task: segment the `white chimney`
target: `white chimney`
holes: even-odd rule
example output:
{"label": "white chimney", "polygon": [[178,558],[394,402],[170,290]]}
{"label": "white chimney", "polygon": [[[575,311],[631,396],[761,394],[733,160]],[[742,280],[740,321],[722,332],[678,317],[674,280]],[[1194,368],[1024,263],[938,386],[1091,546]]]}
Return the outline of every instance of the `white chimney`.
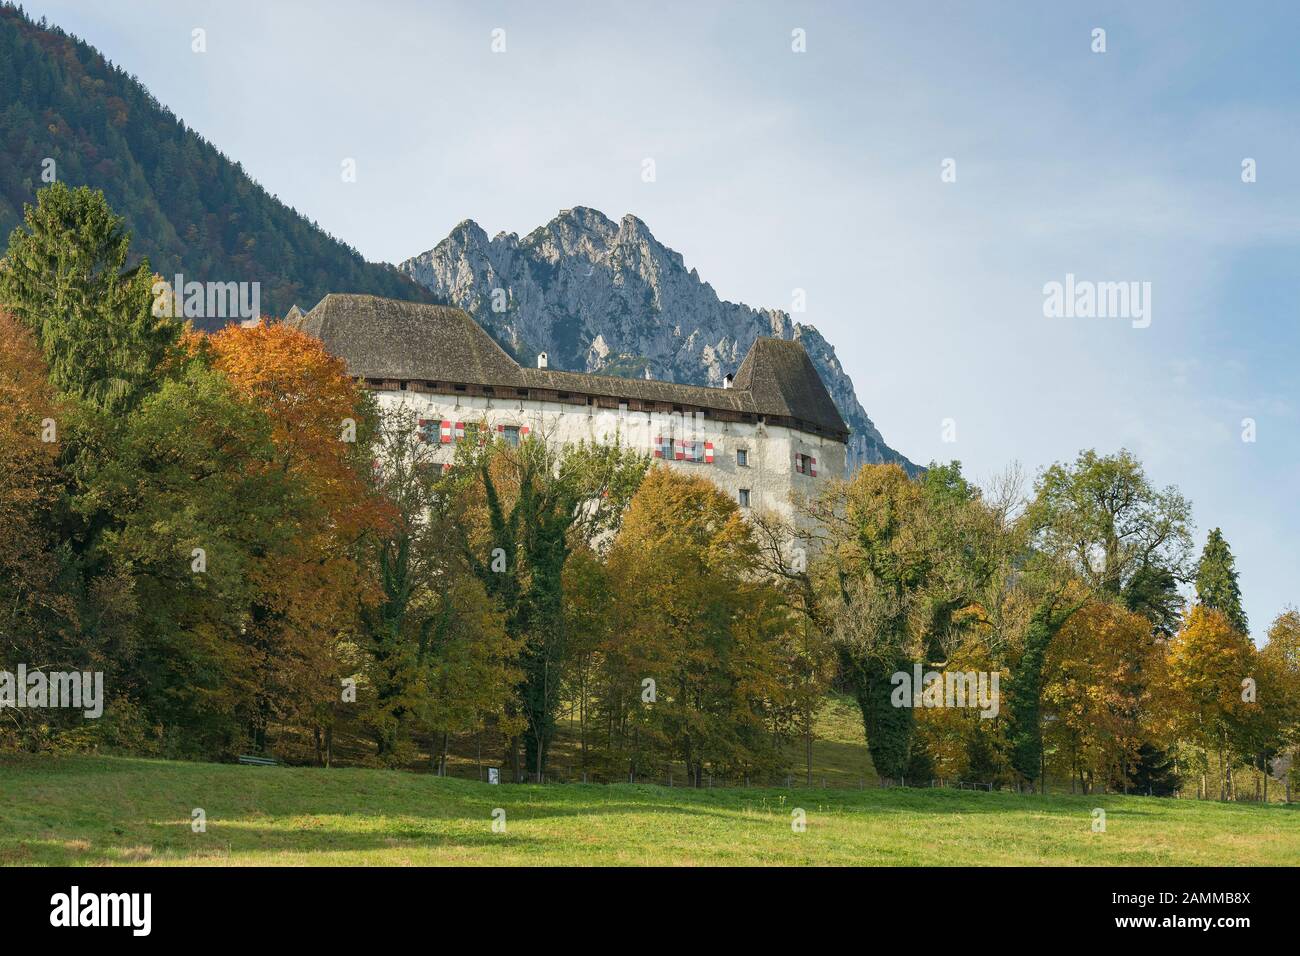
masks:
{"label": "white chimney", "polygon": [[728,374],[724,376],[722,388],[726,389],[731,389],[733,386],[734,378],[733,374],[728,373]]}
{"label": "white chimney", "polygon": [[540,352],[537,357],[537,368],[542,369],[546,369],[548,366],[548,357],[546,352]]}

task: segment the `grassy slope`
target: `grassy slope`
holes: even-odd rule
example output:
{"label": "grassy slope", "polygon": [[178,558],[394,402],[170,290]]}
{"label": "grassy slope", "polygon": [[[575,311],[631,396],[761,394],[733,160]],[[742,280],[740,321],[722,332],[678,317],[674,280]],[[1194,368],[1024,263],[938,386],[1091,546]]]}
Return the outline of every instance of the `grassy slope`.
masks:
{"label": "grassy slope", "polygon": [[[399,772],[356,769],[264,768],[97,757],[0,759],[0,864],[200,863],[205,864],[921,864],[1300,864],[1300,806],[1230,805],[1133,797],[1041,797],[945,790],[672,790],[651,786],[499,786]],[[807,810],[807,832],[792,833],[789,813],[794,806]],[[506,809],[508,832],[493,834],[490,815],[496,806]],[[189,815],[196,806],[207,813],[207,833],[192,833]],[[1092,833],[1092,807],[1107,811],[1107,832]]]}

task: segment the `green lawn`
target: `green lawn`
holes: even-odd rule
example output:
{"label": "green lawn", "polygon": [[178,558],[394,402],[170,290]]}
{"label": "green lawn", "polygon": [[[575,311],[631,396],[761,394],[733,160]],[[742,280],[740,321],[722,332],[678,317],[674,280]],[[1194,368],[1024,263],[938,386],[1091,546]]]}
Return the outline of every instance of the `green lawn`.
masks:
{"label": "green lawn", "polygon": [[[688,790],[636,785],[490,785],[405,772],[359,769],[264,768],[103,757],[0,757],[0,864],[331,864],[358,865],[451,864],[837,864],[841,865],[1064,864],[1101,865],[1154,864],[1300,864],[1300,806],[1233,804],[1116,796],[1072,797],[909,789]],[[192,809],[206,811],[207,833],[191,832]],[[792,832],[791,809],[806,811],[807,832]],[[1106,809],[1106,832],[1093,832],[1093,807]],[[507,832],[492,832],[493,809],[505,809]]]}

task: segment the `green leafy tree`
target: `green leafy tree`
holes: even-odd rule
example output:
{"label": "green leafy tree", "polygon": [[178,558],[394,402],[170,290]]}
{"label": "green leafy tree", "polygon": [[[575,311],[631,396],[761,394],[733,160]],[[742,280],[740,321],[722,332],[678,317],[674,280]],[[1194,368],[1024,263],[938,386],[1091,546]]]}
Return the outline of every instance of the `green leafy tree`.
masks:
{"label": "green leafy tree", "polygon": [[130,686],[161,735],[161,744],[170,755],[226,756],[243,746],[267,665],[275,662],[281,649],[256,643],[250,617],[263,567],[293,547],[294,515],[302,511],[302,495],[277,467],[269,420],[256,407],[242,399],[224,377],[196,362],[143,400],[135,412],[120,421],[101,416],[94,420],[101,433],[81,440],[98,449],[81,460],[76,507],[88,513],[115,515],[112,523],[92,526],[86,549],[86,562],[123,570],[136,607],[132,628]]}
{"label": "green leafy tree", "polygon": [[407,408],[381,412],[373,449],[375,456],[371,493],[383,509],[383,521],[367,535],[364,549],[376,586],[362,597],[362,647],[366,656],[365,722],[373,733],[380,758],[388,763],[401,760],[406,729],[418,721],[432,733],[431,759],[436,769],[445,770],[448,735],[480,729],[487,720],[497,721],[503,730],[513,730],[508,712],[519,673],[513,665],[523,643],[506,632],[501,616],[465,558],[455,521],[473,473],[464,469],[444,471]]}
{"label": "green leafy tree", "polygon": [[1185,580],[1192,543],[1189,528],[1191,520],[1191,506],[1174,486],[1159,490],[1151,485],[1140,463],[1127,449],[1106,457],[1089,450],[1081,453],[1073,464],[1054,464],[1039,478],[1027,516],[1034,533],[1034,549],[1066,565],[1069,571],[1090,589],[1117,601],[1138,575],[1152,575],[1151,568],[1163,569],[1179,580]]}
{"label": "green leafy tree", "polygon": [[575,546],[612,531],[649,465],[646,457],[622,446],[581,444],[558,447],[535,434],[514,448],[501,439],[462,455],[462,468],[476,475],[473,497],[465,501],[459,526],[464,557],[504,615],[508,635],[523,643],[518,663],[522,676],[517,695],[525,723],[523,767],[518,766],[518,745],[512,741],[509,756],[518,777],[526,770],[540,780],[544,774],[569,658],[566,646],[564,568]]}
{"label": "green leafy tree", "polygon": [[154,316],[153,277],[146,261],[128,267],[130,237],[99,191],[83,187],[72,189],[60,182],[39,192],[36,204],[25,206],[24,223],[10,234],[8,251],[0,267],[0,300],[35,332],[48,365],[51,383],[59,390],[110,412],[132,408],[156,383],[155,373],[179,338],[180,326],[173,319]]}

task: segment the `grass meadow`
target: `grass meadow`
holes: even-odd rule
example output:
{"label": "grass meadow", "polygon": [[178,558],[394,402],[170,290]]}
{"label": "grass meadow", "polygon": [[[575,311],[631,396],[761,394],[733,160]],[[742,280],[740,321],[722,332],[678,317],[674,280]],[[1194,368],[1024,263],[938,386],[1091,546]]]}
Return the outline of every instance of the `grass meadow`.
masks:
{"label": "grass meadow", "polygon": [[[1300,862],[1300,804],[1239,804],[1126,796],[1029,795],[934,789],[689,789],[635,784],[496,785],[408,772],[357,768],[257,767],[97,756],[33,757],[0,757],[0,865],[794,865],[1294,865]],[[197,808],[206,814],[206,832],[195,833],[191,821]],[[795,810],[803,810],[807,827],[800,833],[792,826]],[[1093,830],[1096,808],[1105,810],[1105,832]],[[495,810],[504,810],[505,832],[493,830]]]}

